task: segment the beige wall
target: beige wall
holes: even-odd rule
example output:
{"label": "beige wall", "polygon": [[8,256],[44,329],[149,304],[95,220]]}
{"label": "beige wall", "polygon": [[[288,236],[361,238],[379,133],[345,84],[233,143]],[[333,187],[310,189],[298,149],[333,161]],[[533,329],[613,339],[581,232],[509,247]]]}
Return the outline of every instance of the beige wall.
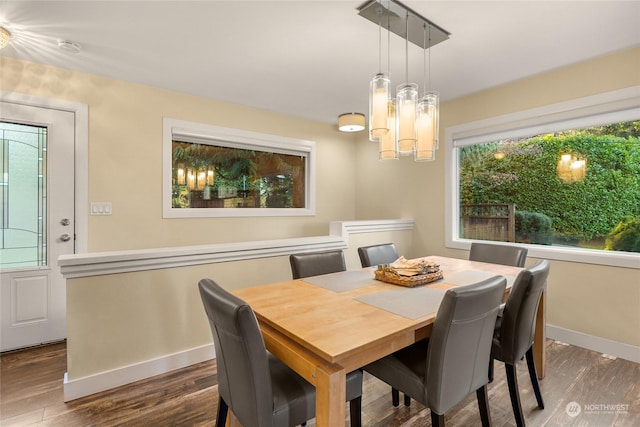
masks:
{"label": "beige wall", "polygon": [[[354,219],[355,170],[353,166],[356,142],[352,135],[338,132],[336,126],[308,121],[145,86],[8,58],[0,57],[0,90],[83,103],[89,106],[89,201],[111,201],[114,215],[89,217],[88,252],[96,252],[329,235],[329,221]],[[225,287],[232,289],[290,278],[290,268],[286,256],[263,259],[70,279],[67,284],[68,372],[71,381],[206,345],[211,342],[211,335],[196,287],[197,281],[204,277],[211,277]],[[171,118],[315,141],[317,145],[317,215],[308,217],[163,219],[161,199],[162,155],[162,117]],[[396,242],[404,251],[411,247],[412,232],[381,233],[379,237],[357,234],[353,243],[360,245],[376,243],[376,238]],[[345,252],[349,268],[360,266],[354,249]]]}
{"label": "beige wall", "polygon": [[[113,216],[90,216],[88,246],[89,252],[230,242],[328,234],[328,221],[354,219],[355,170],[353,164],[355,142],[351,137],[338,131],[336,125],[323,124],[177,93],[137,84],[1,57],[0,90],[61,99],[87,104],[89,108],[89,201],[112,202]],[[317,215],[312,217],[264,218],[257,221],[251,218],[162,219],[162,121],[164,117],[314,141],[317,145]]]}
{"label": "beige wall", "polygon": [[[378,162],[376,144],[366,141],[366,134],[339,134],[334,125],[322,124],[139,85],[2,57],[0,61],[0,90],[85,103],[89,105],[89,201],[112,201],[114,215],[89,218],[89,248],[91,252],[308,236],[328,234],[329,220],[415,218],[413,236],[391,234],[377,237],[401,242],[400,252],[407,257],[432,254],[466,257],[466,252],[444,247],[444,166],[442,149],[435,163],[415,163],[406,158],[396,162]],[[162,117],[172,118],[316,141],[318,149],[318,184],[317,215],[313,217],[275,218],[162,219],[161,192]],[[87,376],[201,345],[211,339],[194,283],[202,277],[212,277],[226,287],[233,288],[289,278],[289,266],[285,256],[264,259],[68,280],[69,371],[72,379]],[[640,347],[640,270],[584,265],[555,261],[549,283],[548,318],[549,324]],[[639,48],[517,82],[442,105],[441,132],[448,126],[619,88],[640,84]],[[357,237],[349,251],[361,244],[374,243],[366,236]],[[353,252],[346,253],[349,264],[357,261]]]}
{"label": "beige wall", "polygon": [[[68,320],[68,344],[67,359],[69,379],[75,380],[196,348],[211,343],[211,333],[195,284],[202,278],[211,278],[227,289],[231,289],[289,280],[291,275],[288,257],[279,256],[270,258],[185,267],[88,277],[67,280]],[[405,253],[412,245],[412,230],[352,234],[349,239],[349,247],[344,251],[347,269],[361,268],[356,247],[385,242],[395,242],[399,253]]]}
{"label": "beige wall", "polygon": [[[436,162],[424,164],[405,158],[395,161],[377,162],[377,145],[367,141],[364,135],[357,147],[357,176],[356,215],[357,219],[410,216],[415,219],[414,252],[409,255],[436,254],[465,258],[468,252],[446,248],[444,231],[445,175],[444,150],[439,149]],[[640,346],[640,270],[553,261],[548,286],[547,324],[635,346]],[[444,132],[447,127],[632,86],[640,85],[640,47],[546,73],[442,104],[440,128],[441,147],[444,143]]]}
{"label": "beige wall", "polygon": [[68,322],[68,349],[67,372],[71,381],[206,345],[212,342],[211,334],[196,285],[201,278],[210,278],[227,288],[237,288],[268,282],[280,281],[290,278],[288,257],[273,258],[128,273],[72,279],[67,280]]}

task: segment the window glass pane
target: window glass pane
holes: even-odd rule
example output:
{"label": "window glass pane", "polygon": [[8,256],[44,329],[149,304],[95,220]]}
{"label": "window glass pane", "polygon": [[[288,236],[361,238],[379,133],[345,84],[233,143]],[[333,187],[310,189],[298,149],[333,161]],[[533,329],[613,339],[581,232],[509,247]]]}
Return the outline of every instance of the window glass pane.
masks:
{"label": "window glass pane", "polygon": [[47,128],[0,122],[0,218],[2,225],[0,237],[0,268],[4,269],[42,266],[47,264],[46,259],[46,145]]}
{"label": "window glass pane", "polygon": [[173,139],[172,144],[172,208],[305,208],[306,156],[279,153],[181,141]]}
{"label": "window glass pane", "polygon": [[640,252],[640,120],[580,129],[572,129],[554,133],[475,144],[457,148],[459,167],[459,197],[460,207],[459,238],[504,241],[616,251]]}

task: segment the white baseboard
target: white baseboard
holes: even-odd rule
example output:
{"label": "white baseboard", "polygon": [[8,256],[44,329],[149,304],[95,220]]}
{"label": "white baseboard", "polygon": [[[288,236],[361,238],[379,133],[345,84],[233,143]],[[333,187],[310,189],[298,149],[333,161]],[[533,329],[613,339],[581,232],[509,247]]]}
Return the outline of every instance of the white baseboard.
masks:
{"label": "white baseboard", "polygon": [[215,351],[213,343],[180,352],[107,371],[81,378],[68,380],[67,372],[64,376],[64,398],[65,402],[144,379],[208,360],[215,358]]}
{"label": "white baseboard", "polygon": [[[215,358],[215,352],[213,343],[188,350],[103,372],[93,375],[69,381],[66,372],[64,378],[64,398],[65,402],[144,379]],[[634,362],[640,364],[640,347],[630,345],[550,325],[546,325],[547,338],[560,341]]]}
{"label": "white baseboard", "polygon": [[640,363],[640,347],[630,345],[570,330],[546,324],[546,334],[548,339],[558,340],[566,343],[620,358],[631,361],[636,363]]}

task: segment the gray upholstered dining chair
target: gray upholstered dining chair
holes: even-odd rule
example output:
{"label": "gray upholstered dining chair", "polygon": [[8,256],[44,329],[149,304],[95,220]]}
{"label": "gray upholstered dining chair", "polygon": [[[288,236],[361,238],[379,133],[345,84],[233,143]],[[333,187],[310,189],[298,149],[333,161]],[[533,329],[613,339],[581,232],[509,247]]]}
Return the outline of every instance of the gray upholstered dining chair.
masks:
{"label": "gray upholstered dining chair", "polygon": [[476,392],[483,427],[490,425],[490,415],[487,390],[488,374],[485,363],[489,363],[492,335],[499,307],[504,295],[507,279],[498,275],[477,283],[447,290],[437,313],[430,338],[419,342],[365,366],[364,370],[422,403],[431,410],[432,425],[435,427],[444,425],[444,414],[472,392]]}
{"label": "gray upholstered dining chair", "polygon": [[[381,264],[388,264],[394,262],[399,257],[394,243],[387,243],[385,244],[380,244],[367,246],[358,248],[358,252],[362,268],[374,266]],[[399,406],[399,391],[392,387],[392,406]],[[410,406],[410,397],[406,394],[404,397],[404,402],[405,406]]]}
{"label": "gray upholstered dining chair", "polygon": [[290,255],[290,262],[293,279],[298,279],[313,276],[338,272],[347,270],[343,252],[339,250],[330,251],[310,253],[294,254]]}
{"label": "gray upholstered dining chair", "polygon": [[520,267],[524,267],[525,265],[528,250],[522,247],[509,245],[493,244],[476,242],[472,242],[469,254],[469,260],[498,264]]}
{"label": "gray upholstered dining chair", "polygon": [[[358,252],[362,267],[364,268],[374,266],[381,264],[388,264],[394,262],[399,257],[394,243],[387,243],[385,244],[380,244],[367,246],[358,248]],[[399,391],[392,387],[392,406],[399,406]],[[406,406],[410,406],[410,397],[406,395],[404,397],[404,403]]]}
{"label": "gray upholstered dining chair", "polygon": [[[201,297],[211,328],[216,353],[219,401],[216,426],[225,426],[228,410],[231,409],[242,425],[246,427],[278,426],[287,427],[302,424],[315,416],[315,387],[304,379],[266,350],[261,332],[254,313],[247,303],[225,290],[212,280],[203,278],[198,285]],[[347,375],[346,395],[350,405],[351,427],[360,427],[361,420],[362,371],[356,371]]]}
{"label": "gray upholstered dining chair", "polygon": [[358,252],[362,267],[364,268],[374,266],[381,264],[388,264],[393,262],[398,259],[398,254],[394,243],[388,243],[384,244],[380,244],[367,246],[358,248]]}
{"label": "gray upholstered dining chair", "polygon": [[525,425],[518,389],[516,370],[516,365],[525,355],[529,373],[539,409],[544,409],[544,404],[539,387],[532,349],[534,339],[536,319],[539,304],[549,272],[549,264],[548,260],[542,260],[531,267],[520,272],[515,280],[501,316],[497,319],[491,351],[491,360],[489,368],[489,379],[493,380],[493,360],[496,359],[505,363],[506,376],[513,410],[517,426],[520,427]]}

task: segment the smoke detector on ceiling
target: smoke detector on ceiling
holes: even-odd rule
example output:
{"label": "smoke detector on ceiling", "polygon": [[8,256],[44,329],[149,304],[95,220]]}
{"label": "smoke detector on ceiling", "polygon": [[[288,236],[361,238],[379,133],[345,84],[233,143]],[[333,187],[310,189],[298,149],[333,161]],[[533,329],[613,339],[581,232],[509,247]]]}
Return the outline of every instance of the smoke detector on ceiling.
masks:
{"label": "smoke detector on ceiling", "polygon": [[76,54],[80,52],[81,48],[79,44],[69,41],[68,41],[63,40],[58,42],[58,48],[62,50],[67,52]]}

